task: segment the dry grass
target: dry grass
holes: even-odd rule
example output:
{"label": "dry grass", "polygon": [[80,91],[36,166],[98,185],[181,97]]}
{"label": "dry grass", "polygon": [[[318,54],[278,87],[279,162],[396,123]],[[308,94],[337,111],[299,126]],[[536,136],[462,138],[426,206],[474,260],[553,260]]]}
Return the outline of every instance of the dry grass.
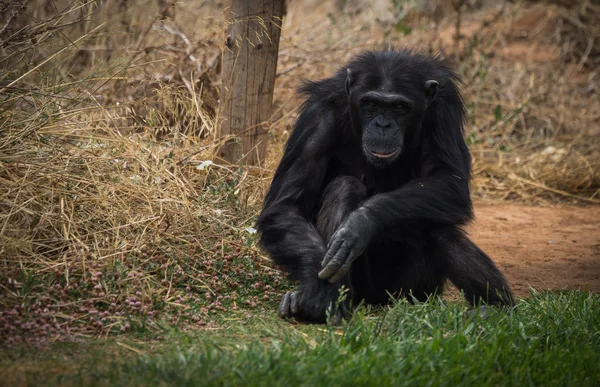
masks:
{"label": "dry grass", "polygon": [[[206,164],[214,144],[200,139],[214,133],[214,105],[210,107],[212,89],[208,75],[215,67],[205,66],[196,74],[203,60],[215,62],[211,55],[193,57],[199,63],[186,73],[186,58],[193,54],[185,51],[167,64],[154,59],[171,44],[129,55],[125,52],[102,64],[88,57],[88,69],[75,69],[70,65],[84,48],[106,40],[102,23],[76,40],[67,38],[74,23],[88,23],[77,18],[81,6],[74,2],[59,12],[61,20],[71,20],[42,42],[36,37],[51,21],[25,28],[17,35],[28,51],[5,58],[2,88],[2,130],[0,138],[0,237],[1,293],[0,340],[11,343],[30,338],[71,338],[89,333],[100,334],[156,326],[155,317],[161,314],[166,321],[209,327],[216,311],[250,309],[271,296],[270,285],[279,281],[278,273],[271,269],[254,244],[253,217],[265,190],[264,173]],[[57,49],[32,72],[23,57],[39,55],[39,44]],[[20,45],[11,45],[12,34],[3,44],[10,54]],[[165,73],[148,76],[147,71],[159,69]]]}
{"label": "dry grass", "polygon": [[456,29],[455,11],[436,17],[415,11],[378,21],[367,5],[346,13],[322,3],[306,14],[296,2],[290,6],[282,37],[270,149],[265,168],[242,169],[206,163],[214,148],[219,83],[221,22],[218,7],[139,0],[119,8],[117,2],[0,2],[0,10],[17,10],[0,33],[2,73],[0,77],[0,307],[0,341],[14,342],[26,337],[64,338],[84,334],[105,334],[137,328],[157,328],[157,314],[169,322],[209,326],[221,310],[231,310],[241,315],[275,295],[272,288],[281,278],[255,246],[252,224],[294,119],[299,101],[293,92],[302,78],[316,79],[327,76],[358,50],[380,46],[383,40],[459,58],[470,119],[468,139],[474,154],[475,196],[488,199],[510,199],[549,203],[574,200],[580,203],[599,203],[600,177],[598,72],[591,64],[598,60],[598,21],[576,7],[508,5],[502,10],[462,11],[459,44],[451,38]]}

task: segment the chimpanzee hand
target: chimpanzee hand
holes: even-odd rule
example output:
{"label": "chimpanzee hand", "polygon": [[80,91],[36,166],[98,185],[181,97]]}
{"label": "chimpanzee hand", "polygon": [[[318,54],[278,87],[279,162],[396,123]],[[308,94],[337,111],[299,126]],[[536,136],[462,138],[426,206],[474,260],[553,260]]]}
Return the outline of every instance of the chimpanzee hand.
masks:
{"label": "chimpanzee hand", "polygon": [[349,271],[353,261],[361,254],[365,251],[372,237],[373,229],[364,209],[359,208],[349,215],[348,219],[344,223],[334,234],[331,238],[328,246],[328,250],[322,262],[323,269],[319,272],[318,277],[331,283],[335,283],[341,280]]}

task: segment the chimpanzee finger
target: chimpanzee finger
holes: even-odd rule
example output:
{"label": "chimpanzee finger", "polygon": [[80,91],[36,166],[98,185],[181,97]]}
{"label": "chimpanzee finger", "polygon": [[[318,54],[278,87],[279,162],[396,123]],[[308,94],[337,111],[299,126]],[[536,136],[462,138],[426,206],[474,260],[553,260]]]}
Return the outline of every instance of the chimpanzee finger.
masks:
{"label": "chimpanzee finger", "polygon": [[333,257],[337,254],[336,253],[340,248],[344,240],[340,238],[336,238],[335,235],[334,236],[330,242],[330,245],[321,264],[323,268],[324,267],[328,265]]}
{"label": "chimpanzee finger", "polygon": [[328,251],[331,247],[332,243],[338,240],[337,235],[339,234],[340,230],[339,228],[337,231],[336,230],[332,236],[331,236],[329,241],[327,245],[327,246]]}
{"label": "chimpanzee finger", "polygon": [[[347,307],[345,302],[341,302],[336,308],[335,306],[335,312],[331,314],[329,318],[328,323],[332,325],[336,325],[340,324],[342,320],[346,318],[349,314]],[[332,305],[332,309],[334,308]]]}
{"label": "chimpanzee finger", "polygon": [[331,261],[329,264],[318,273],[318,278],[324,280],[325,280],[329,279],[332,275],[336,273],[341,264],[340,263],[335,261]]}
{"label": "chimpanzee finger", "polygon": [[332,325],[336,325],[340,324],[343,317],[340,311],[338,309],[336,312],[329,317],[328,323]]}
{"label": "chimpanzee finger", "polygon": [[298,314],[299,310],[299,301],[300,295],[299,297],[299,292],[292,292],[290,296],[291,300],[290,305],[291,316],[295,316]]}
{"label": "chimpanzee finger", "polygon": [[328,279],[336,273],[342,265],[344,261],[347,257],[350,250],[346,243],[343,243],[335,255],[325,267],[318,274],[319,278],[324,280]]}
{"label": "chimpanzee finger", "polygon": [[350,255],[349,255],[341,266],[337,271],[336,273],[332,275],[329,279],[329,283],[335,283],[342,280],[342,279],[349,271],[354,260],[357,254],[351,251]]}
{"label": "chimpanzee finger", "polygon": [[343,318],[345,318],[349,316],[349,311],[346,302],[341,302],[339,306],[339,308]]}
{"label": "chimpanzee finger", "polygon": [[292,292],[287,292],[283,297],[279,307],[278,314],[279,318],[284,318],[291,317],[290,310],[291,296]]}

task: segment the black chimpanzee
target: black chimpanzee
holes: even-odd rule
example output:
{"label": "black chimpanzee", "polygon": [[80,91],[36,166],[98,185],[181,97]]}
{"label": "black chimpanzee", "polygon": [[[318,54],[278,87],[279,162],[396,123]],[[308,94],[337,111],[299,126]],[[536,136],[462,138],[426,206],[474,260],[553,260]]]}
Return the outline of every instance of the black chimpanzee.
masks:
{"label": "black chimpanzee", "polygon": [[[463,138],[465,110],[457,85],[457,75],[443,60],[408,51],[388,50],[363,53],[330,78],[306,84],[300,91],[307,96],[267,195],[257,223],[261,245],[278,265],[300,284],[297,291],[284,294],[278,315],[311,322],[324,322],[329,308],[334,308],[342,285],[349,289],[351,301],[383,304],[389,301],[390,294],[424,300],[430,295],[442,291],[446,279],[452,281],[473,305],[480,302],[497,305],[512,305],[513,299],[508,283],[490,258],[467,237],[461,228],[473,218],[469,187],[471,157]],[[349,304],[347,300],[331,311],[337,319],[347,314]]]}

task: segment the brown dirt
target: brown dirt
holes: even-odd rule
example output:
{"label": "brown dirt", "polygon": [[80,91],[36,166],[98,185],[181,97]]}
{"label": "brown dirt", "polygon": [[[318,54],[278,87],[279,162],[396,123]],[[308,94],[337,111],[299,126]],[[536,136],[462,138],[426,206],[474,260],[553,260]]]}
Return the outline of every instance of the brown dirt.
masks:
{"label": "brown dirt", "polygon": [[476,206],[476,220],[468,229],[472,238],[498,265],[505,274],[517,296],[528,296],[530,287],[541,290],[576,289],[600,292],[600,206],[550,208],[500,203],[502,204],[480,204]]}

